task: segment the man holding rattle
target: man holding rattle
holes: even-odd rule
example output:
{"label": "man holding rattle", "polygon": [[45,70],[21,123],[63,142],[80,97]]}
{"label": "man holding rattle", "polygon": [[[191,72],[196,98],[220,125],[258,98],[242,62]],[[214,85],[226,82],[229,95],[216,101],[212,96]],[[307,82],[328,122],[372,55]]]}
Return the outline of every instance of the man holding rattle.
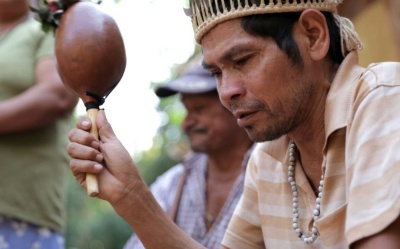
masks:
{"label": "man holding rattle", "polygon": [[[252,140],[260,143],[253,152],[246,171],[245,189],[222,242],[223,248],[365,248],[400,248],[400,154],[397,150],[400,145],[400,64],[392,62],[374,64],[364,69],[357,64],[357,51],[362,45],[349,20],[337,15],[336,9],[341,0],[258,0],[205,1],[197,0],[191,2],[191,10],[186,12],[192,17],[196,40],[202,47],[204,59],[203,66],[216,76],[221,101],[233,114]],[[128,222],[147,248],[199,248],[166,218],[142,181],[133,163],[112,132],[103,112],[97,120],[100,131],[100,143],[87,133],[90,123],[80,120],[77,128],[71,132],[69,151],[72,157],[71,168],[80,183],[84,185],[84,172],[98,173],[102,190],[100,197],[110,202],[118,213]]]}

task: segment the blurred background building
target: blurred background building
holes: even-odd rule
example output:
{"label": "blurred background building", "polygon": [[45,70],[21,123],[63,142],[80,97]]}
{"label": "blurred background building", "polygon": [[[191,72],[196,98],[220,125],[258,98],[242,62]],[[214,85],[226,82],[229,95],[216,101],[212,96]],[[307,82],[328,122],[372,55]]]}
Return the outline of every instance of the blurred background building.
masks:
{"label": "blurred background building", "polygon": [[360,63],[363,67],[373,62],[390,61],[400,61],[400,0],[344,0],[342,4],[339,7],[338,11],[340,15],[347,17],[352,20],[356,30],[364,44],[364,49],[360,51]]}

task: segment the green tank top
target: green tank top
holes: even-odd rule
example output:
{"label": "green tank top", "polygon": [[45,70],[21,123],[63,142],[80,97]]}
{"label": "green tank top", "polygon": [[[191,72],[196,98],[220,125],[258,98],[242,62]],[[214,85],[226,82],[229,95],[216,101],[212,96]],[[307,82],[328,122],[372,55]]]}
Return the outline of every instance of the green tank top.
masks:
{"label": "green tank top", "polygon": [[[69,158],[66,152],[68,130],[72,127],[70,117],[66,118],[44,128],[27,132],[0,135],[0,214],[21,219],[34,224],[47,227],[62,232],[64,231],[65,211],[66,185]],[[0,39],[0,101],[16,96],[35,84],[35,63],[41,58],[54,55],[54,37],[51,31],[47,34],[42,31],[39,23],[32,19],[22,23]]]}

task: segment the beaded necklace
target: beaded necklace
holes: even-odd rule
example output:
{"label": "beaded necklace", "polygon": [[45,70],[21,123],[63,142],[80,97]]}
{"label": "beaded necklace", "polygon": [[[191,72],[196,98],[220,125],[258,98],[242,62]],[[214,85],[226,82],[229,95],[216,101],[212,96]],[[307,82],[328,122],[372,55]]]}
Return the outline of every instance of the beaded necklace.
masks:
{"label": "beaded necklace", "polygon": [[293,194],[293,228],[296,233],[304,242],[308,244],[312,244],[316,240],[318,236],[318,231],[315,222],[320,216],[320,206],[324,181],[324,176],[322,173],[321,177],[316,200],[316,206],[313,211],[313,224],[310,236],[305,235],[301,230],[299,226],[298,198],[298,193],[296,184],[295,179],[295,173],[294,175],[295,170],[296,158],[295,160],[296,147],[295,143],[291,140],[289,148],[289,159],[288,176],[288,180],[290,184]]}

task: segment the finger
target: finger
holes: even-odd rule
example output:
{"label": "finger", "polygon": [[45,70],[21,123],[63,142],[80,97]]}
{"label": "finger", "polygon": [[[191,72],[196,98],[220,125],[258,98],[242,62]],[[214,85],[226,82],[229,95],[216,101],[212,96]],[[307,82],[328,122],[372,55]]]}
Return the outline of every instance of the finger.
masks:
{"label": "finger", "polygon": [[93,136],[93,135],[86,131],[78,129],[73,129],[69,132],[68,137],[69,141],[72,143],[76,143],[92,147],[92,148],[97,149],[99,148],[99,143],[96,137]]}
{"label": "finger", "polygon": [[84,116],[81,116],[78,120],[76,124],[76,127],[83,130],[90,131],[92,125],[91,121],[88,117]]}
{"label": "finger", "polygon": [[82,178],[81,180],[82,174],[84,175],[88,173],[93,174],[98,174],[103,170],[103,166],[97,162],[93,161],[76,159],[72,159],[70,162],[70,168],[73,174],[77,180],[78,182],[82,183]]}
{"label": "finger", "polygon": [[98,163],[102,162],[104,158],[102,154],[96,149],[88,146],[73,142],[67,145],[67,152],[70,157],[76,159],[93,161]]}
{"label": "finger", "polygon": [[86,174],[82,173],[79,173],[75,175],[74,176],[76,180],[79,184],[82,187],[86,189]]}
{"label": "finger", "polygon": [[104,110],[100,110],[98,113],[96,120],[97,128],[98,126],[99,135],[102,141],[105,142],[110,140],[114,140],[116,136],[111,126],[106,117]]}

